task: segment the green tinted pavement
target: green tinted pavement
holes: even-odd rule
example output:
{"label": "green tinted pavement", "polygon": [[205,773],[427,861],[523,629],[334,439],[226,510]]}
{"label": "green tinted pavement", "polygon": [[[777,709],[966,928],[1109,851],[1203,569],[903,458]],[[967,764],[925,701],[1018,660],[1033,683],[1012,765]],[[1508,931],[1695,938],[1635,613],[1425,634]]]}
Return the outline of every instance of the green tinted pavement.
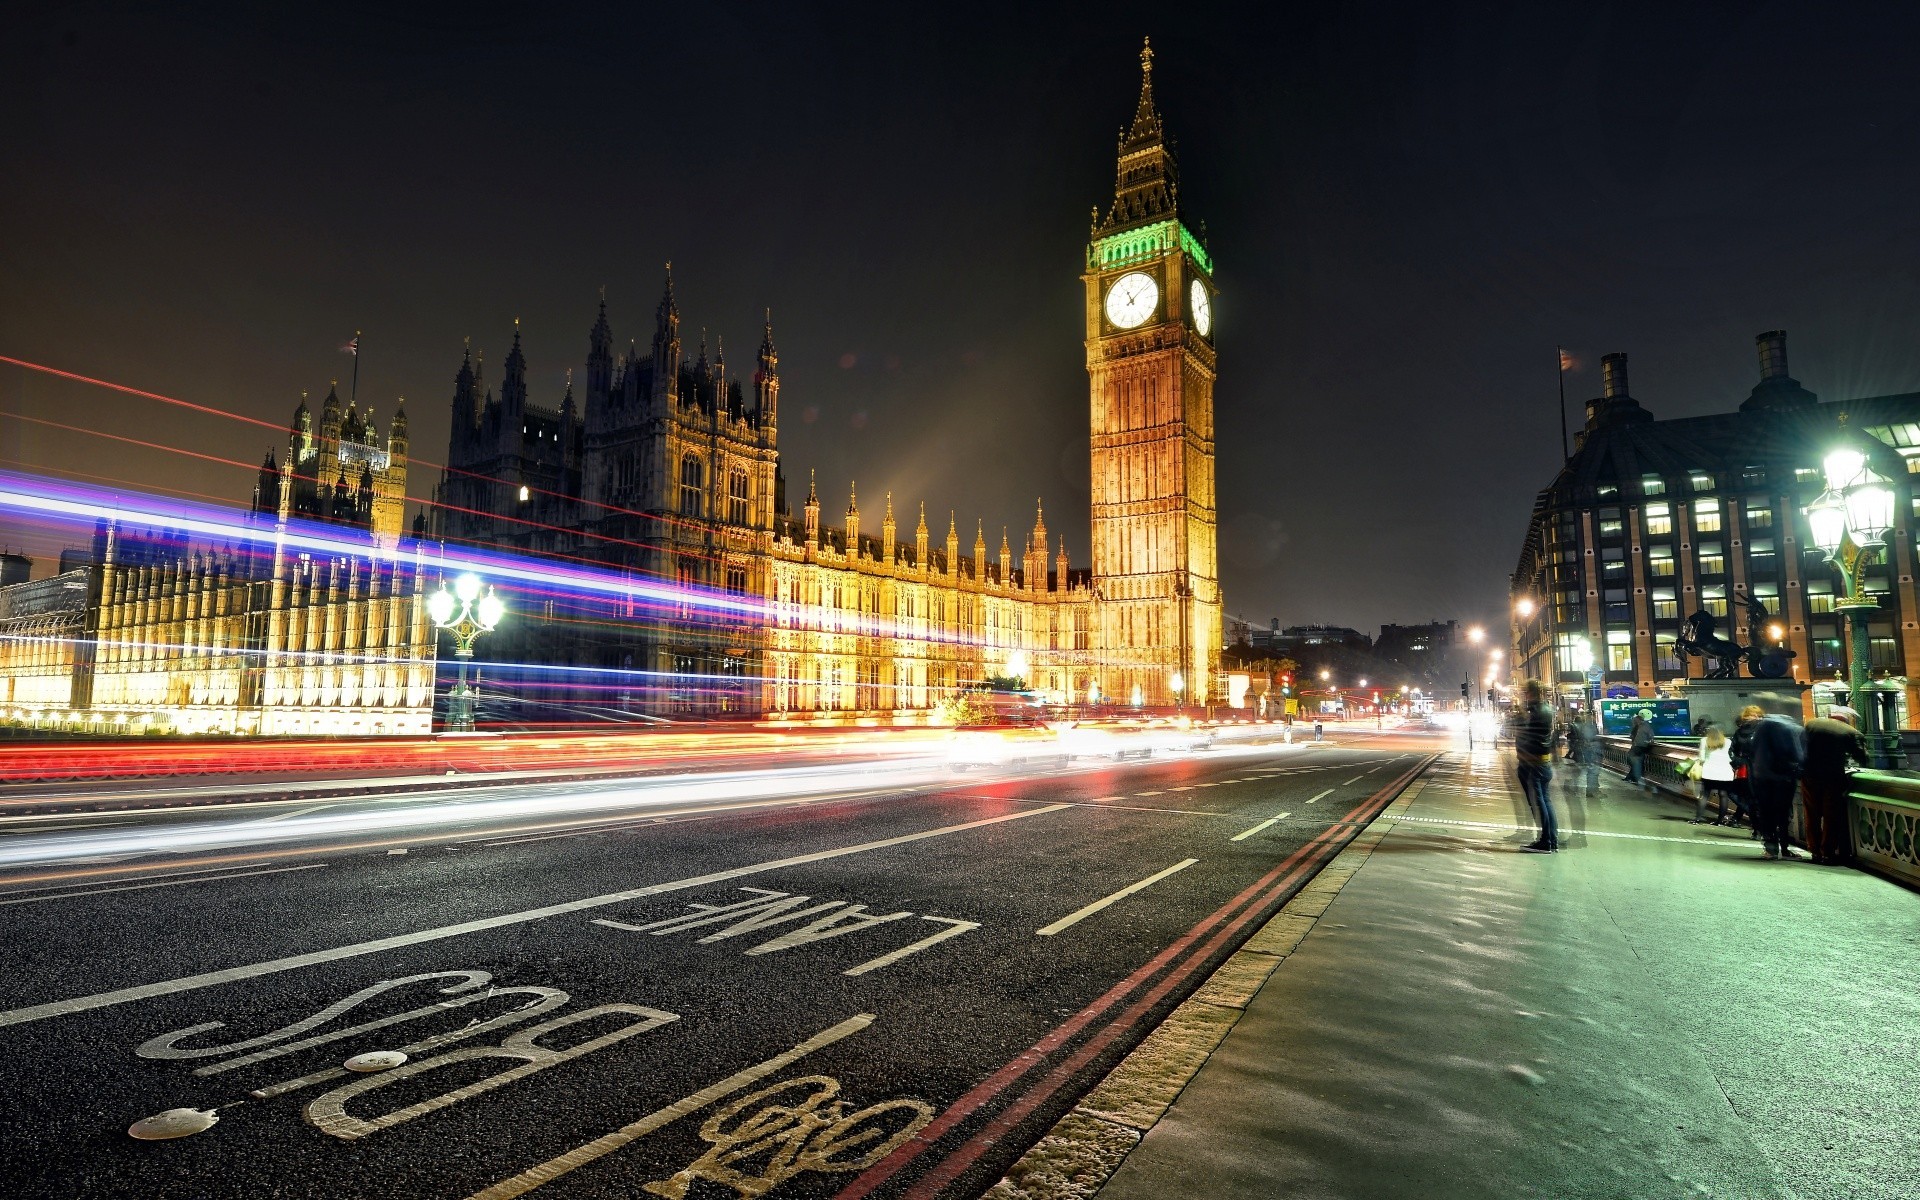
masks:
{"label": "green tinted pavement", "polygon": [[1854,870],[1765,861],[1745,832],[1688,826],[1689,810],[1604,777],[1599,798],[1567,797],[1565,770],[1555,782],[1567,848],[1554,856],[1519,853],[1511,752],[1446,757],[1410,799],[1381,819],[1391,826],[1292,954],[1272,973],[1218,1048],[1103,1187],[1088,1178],[1043,1190],[1121,1200],[1205,1197],[1916,1197],[1920,1182],[1920,895]]}

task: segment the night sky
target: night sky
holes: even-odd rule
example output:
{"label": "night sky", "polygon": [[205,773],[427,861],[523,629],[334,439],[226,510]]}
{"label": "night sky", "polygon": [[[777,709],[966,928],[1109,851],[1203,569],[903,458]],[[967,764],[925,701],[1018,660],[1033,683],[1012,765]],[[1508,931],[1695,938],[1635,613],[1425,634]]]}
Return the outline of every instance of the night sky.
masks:
{"label": "night sky", "polygon": [[[1568,410],[1598,391],[1601,353],[1629,352],[1635,396],[1660,417],[1730,410],[1757,379],[1753,334],[1786,327],[1794,375],[1826,399],[1920,389],[1920,147],[1910,7],[1659,3],[1636,7],[1274,5],[1127,7],[621,5],[571,15],[560,6],[305,6],[293,15],[44,3],[11,16],[0,46],[0,352],[284,424],[300,396],[352,371],[341,344],[364,330],[360,397],[384,420],[406,395],[416,460],[444,460],[453,374],[470,335],[494,382],[519,317],[535,403],[557,405],[566,368],[581,366],[602,285],[618,342],[648,342],[665,259],[673,261],[688,348],[707,326],[744,379],[769,305],[782,358],[782,460],[795,507],[815,466],[828,519],[837,523],[852,479],[871,529],[890,490],[906,536],[923,497],[938,541],[951,508],[1020,544],[1038,495],[1078,566],[1087,565],[1087,397],[1079,278],[1091,207],[1112,198],[1115,136],[1135,107],[1140,37],[1153,37],[1159,106],[1180,147],[1185,216],[1206,224],[1216,265],[1221,559],[1227,611],[1264,623],[1498,620],[1533,496],[1558,468],[1554,346],[1573,351]],[[2,464],[246,500],[259,458],[285,434],[0,367],[0,410],[245,462],[232,469],[0,416]],[[48,536],[0,526],[0,540],[50,553]],[[416,466],[411,493],[428,495],[438,471]]]}

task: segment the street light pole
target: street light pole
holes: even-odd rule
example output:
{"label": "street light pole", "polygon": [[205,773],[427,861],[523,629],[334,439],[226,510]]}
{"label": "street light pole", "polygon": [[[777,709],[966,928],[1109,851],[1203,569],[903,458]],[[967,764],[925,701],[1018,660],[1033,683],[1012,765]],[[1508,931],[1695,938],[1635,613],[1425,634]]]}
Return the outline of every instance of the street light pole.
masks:
{"label": "street light pole", "polygon": [[489,584],[482,593],[483,583],[477,575],[465,573],[455,580],[453,591],[449,591],[443,578],[438,590],[427,599],[428,612],[436,627],[453,635],[458,666],[458,683],[450,698],[447,728],[452,731],[471,732],[474,726],[473,694],[468,682],[468,665],[473,657],[473,645],[478,636],[496,629],[504,614],[505,606]]}
{"label": "street light pole", "polygon": [[1845,596],[1834,607],[1845,614],[1849,640],[1849,700],[1859,715],[1874,767],[1888,770],[1896,764],[1898,734],[1883,729],[1877,706],[1868,690],[1871,674],[1869,614],[1878,610],[1878,602],[1864,591],[1865,577],[1873,551],[1886,549],[1884,539],[1894,523],[1895,496],[1886,478],[1871,468],[1864,453],[1852,446],[1844,445],[1828,453],[1823,462],[1827,488],[1805,511],[1814,542],[1840,574]]}

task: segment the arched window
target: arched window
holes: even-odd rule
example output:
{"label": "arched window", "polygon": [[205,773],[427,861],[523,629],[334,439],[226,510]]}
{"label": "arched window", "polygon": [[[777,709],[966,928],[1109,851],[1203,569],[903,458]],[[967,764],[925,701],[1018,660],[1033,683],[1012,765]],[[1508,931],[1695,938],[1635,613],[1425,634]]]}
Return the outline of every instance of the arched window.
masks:
{"label": "arched window", "polygon": [[743,526],[749,524],[748,477],[746,471],[736,468],[730,472],[728,482],[728,521],[733,524]]}
{"label": "arched window", "polygon": [[695,454],[687,454],[683,459],[680,471],[680,511],[685,516],[697,518],[703,514],[703,472],[701,463]]}

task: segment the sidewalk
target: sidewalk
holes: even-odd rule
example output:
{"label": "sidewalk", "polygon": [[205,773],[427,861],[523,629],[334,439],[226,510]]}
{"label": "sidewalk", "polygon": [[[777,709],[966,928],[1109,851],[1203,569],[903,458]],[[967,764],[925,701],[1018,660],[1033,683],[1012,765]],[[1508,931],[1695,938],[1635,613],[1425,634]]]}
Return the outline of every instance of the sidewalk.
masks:
{"label": "sidewalk", "polygon": [[[1885,1198],[1920,1196],[1920,895],[1857,871],[1767,860],[1745,831],[1688,826],[1691,808],[1645,795],[1604,774],[1599,798],[1566,800],[1570,771],[1556,776],[1565,851],[1524,855],[1510,755],[1450,753],[1327,872],[1336,876],[1317,900],[1275,919],[1305,933],[1270,945],[1279,951],[1242,1014],[1220,1014],[1230,1029],[1182,1090],[1133,1127],[1099,1110],[1124,1065],[991,1193],[995,1196],[1093,1195],[1105,1200],[1161,1200],[1165,1197],[1572,1197]],[[1107,1128],[1106,1165],[1065,1178],[1058,1136],[1074,1125]],[[1211,1003],[1206,988],[1183,1008]]]}

